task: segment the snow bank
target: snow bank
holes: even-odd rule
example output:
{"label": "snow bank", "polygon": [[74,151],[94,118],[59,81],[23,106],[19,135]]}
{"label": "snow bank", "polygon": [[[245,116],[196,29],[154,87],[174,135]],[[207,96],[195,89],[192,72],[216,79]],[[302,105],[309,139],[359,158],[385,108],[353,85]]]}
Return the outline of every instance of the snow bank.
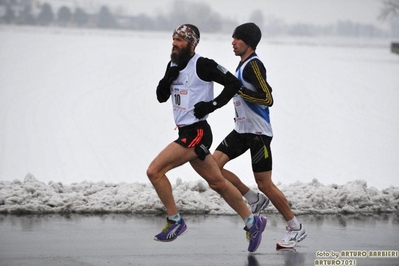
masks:
{"label": "snow bank", "polygon": [[[27,174],[23,182],[19,180],[9,181],[0,181],[0,213],[117,213],[164,214],[165,210],[155,191],[150,183],[121,183],[89,182],[73,183],[69,185],[65,184],[52,182],[46,184],[38,180],[31,174]],[[368,214],[387,212],[396,212],[399,208],[399,187],[391,186],[380,191],[373,187],[368,188],[366,182],[361,180],[349,182],[344,185],[324,185],[315,179],[310,183],[277,184],[286,196],[293,211],[297,214],[351,214],[355,213]],[[184,182],[178,178],[173,187],[173,192],[180,212],[187,214],[209,214],[234,215],[235,213],[219,195],[211,189],[203,180]],[[278,213],[271,203],[265,212],[269,213]]]}

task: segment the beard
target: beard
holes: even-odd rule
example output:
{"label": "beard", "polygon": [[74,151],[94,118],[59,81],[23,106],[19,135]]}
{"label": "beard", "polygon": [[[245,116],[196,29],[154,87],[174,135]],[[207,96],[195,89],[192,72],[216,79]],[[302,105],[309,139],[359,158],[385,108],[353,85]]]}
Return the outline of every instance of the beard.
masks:
{"label": "beard", "polygon": [[[181,49],[174,47],[173,46],[171,56],[171,61],[179,66],[179,67],[184,68],[187,64],[190,59],[192,58],[191,49],[190,45],[187,45],[187,46]],[[176,51],[173,50],[176,49]]]}

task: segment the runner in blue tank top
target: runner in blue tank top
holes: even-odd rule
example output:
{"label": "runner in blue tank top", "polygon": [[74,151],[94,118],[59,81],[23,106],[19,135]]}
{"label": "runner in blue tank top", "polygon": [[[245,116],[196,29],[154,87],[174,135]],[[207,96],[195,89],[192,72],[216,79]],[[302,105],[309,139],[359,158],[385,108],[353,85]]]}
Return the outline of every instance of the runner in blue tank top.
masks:
{"label": "runner in blue tank top", "polygon": [[[235,73],[242,84],[240,91],[234,96],[235,120],[235,128],[220,144],[213,154],[225,178],[238,188],[241,193],[247,200],[253,213],[258,213],[268,206],[270,200],[287,221],[286,232],[282,240],[276,244],[277,248],[293,248],[299,242],[305,238],[307,234],[303,226],[297,219],[291,210],[285,196],[272,181],[272,155],[270,146],[273,135],[271,124],[269,109],[273,104],[272,89],[266,79],[266,69],[255,52],[257,46],[261,38],[261,31],[255,23],[246,23],[237,27],[232,35],[233,39],[232,43],[235,55],[240,56],[241,60]],[[232,172],[224,169],[226,163],[245,153],[250,150],[253,174],[258,187],[264,194],[252,190],[247,186]]]}

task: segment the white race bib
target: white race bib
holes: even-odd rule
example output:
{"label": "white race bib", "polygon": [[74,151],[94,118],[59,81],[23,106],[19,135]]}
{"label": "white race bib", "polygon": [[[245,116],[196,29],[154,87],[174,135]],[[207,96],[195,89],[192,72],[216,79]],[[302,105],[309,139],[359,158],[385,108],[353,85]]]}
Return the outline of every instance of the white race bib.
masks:
{"label": "white race bib", "polygon": [[172,99],[173,104],[173,108],[175,108],[181,110],[187,110],[189,106],[189,90],[183,86],[173,86]]}
{"label": "white race bib", "polygon": [[239,96],[237,95],[233,97],[233,103],[235,108],[236,122],[242,121],[246,119],[246,113],[244,108],[243,107],[243,102],[242,104],[243,99]]}

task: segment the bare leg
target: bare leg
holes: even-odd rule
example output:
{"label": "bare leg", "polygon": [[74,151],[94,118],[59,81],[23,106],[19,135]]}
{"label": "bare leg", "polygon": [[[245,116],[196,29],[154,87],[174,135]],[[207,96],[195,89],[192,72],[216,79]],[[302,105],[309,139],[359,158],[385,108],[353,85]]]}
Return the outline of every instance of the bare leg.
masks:
{"label": "bare leg", "polygon": [[[286,221],[291,220],[294,216],[290,208],[287,200],[285,196],[272,181],[271,176],[273,171],[266,171],[268,172],[253,173],[258,186],[259,190],[263,192],[270,200],[279,212],[282,214]],[[241,195],[245,195],[249,191],[249,187],[244,184],[235,174],[223,168],[230,159],[227,155],[221,152],[216,150],[214,153],[214,157],[218,165],[222,172],[223,176],[233,184],[240,191]]]}
{"label": "bare leg", "polygon": [[196,157],[194,149],[189,149],[182,146],[172,141],[165,149],[161,151],[159,155],[152,161],[147,170],[147,175],[149,179],[154,187],[160,199],[164,205],[167,211],[168,216],[173,215],[178,213],[177,207],[172,193],[172,188],[170,182],[165,174],[170,170],[187,162],[192,159]]}
{"label": "bare leg", "polygon": [[252,214],[246,205],[239,191],[229,181],[225,179],[212,155],[207,155],[204,161],[199,160],[201,159],[196,158],[190,161],[191,164],[198,174],[202,176],[208,183],[211,188],[220,194],[229,205],[240,215],[243,220],[245,220]]}
{"label": "bare leg", "polygon": [[225,154],[221,152],[216,150],[213,155],[220,169],[221,169],[222,175],[236,187],[242,195],[244,195],[250,190],[248,186],[247,186],[233,173],[228,170],[224,169],[225,164],[230,160],[228,156]]}
{"label": "bare leg", "polygon": [[259,190],[266,194],[266,195],[270,200],[276,208],[283,216],[286,221],[288,221],[294,218],[294,214],[293,214],[291,209],[285,196],[279,189],[272,181],[271,177],[272,175],[272,171],[265,171],[267,172],[254,173],[255,179],[258,185]]}

